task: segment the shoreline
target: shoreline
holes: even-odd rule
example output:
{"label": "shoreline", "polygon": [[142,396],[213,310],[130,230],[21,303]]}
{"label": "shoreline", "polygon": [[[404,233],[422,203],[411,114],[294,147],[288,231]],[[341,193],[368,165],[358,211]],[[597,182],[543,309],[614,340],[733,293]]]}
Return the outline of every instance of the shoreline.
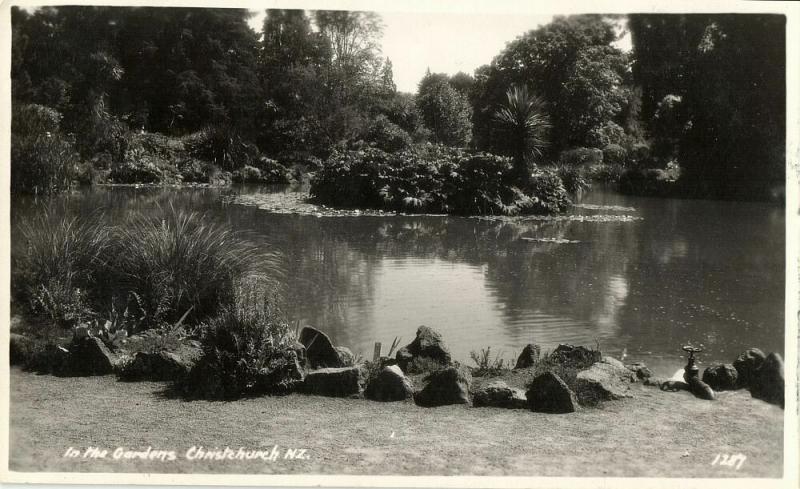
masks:
{"label": "shoreline", "polygon": [[[605,402],[602,407],[558,415],[518,410],[448,406],[427,409],[406,401],[389,403],[295,394],[279,397],[255,397],[234,402],[184,401],[164,397],[164,382],[118,382],[112,376],[63,378],[36,375],[11,368],[10,470],[21,471],[204,473],[352,473],[382,475],[452,475],[702,477],[780,477],[783,469],[783,409],[750,397],[746,391],[724,391],[715,402],[703,401],[684,391],[667,393],[635,383],[635,398]],[[304,449],[308,458],[288,460],[280,458],[274,463],[243,460],[198,463],[184,459],[184,452],[195,445],[209,448],[282,449]],[[176,451],[176,461],[68,458],[62,457],[69,446],[84,450],[90,446],[141,451],[147,448]],[[747,457],[739,469],[713,463],[718,454],[734,455],[740,453]]]}

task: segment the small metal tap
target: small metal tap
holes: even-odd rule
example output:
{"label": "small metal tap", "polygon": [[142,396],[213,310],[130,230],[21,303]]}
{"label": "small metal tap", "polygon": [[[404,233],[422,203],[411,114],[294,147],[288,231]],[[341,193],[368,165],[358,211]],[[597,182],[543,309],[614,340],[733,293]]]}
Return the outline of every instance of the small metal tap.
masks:
{"label": "small metal tap", "polygon": [[683,378],[689,384],[691,379],[699,380],[699,367],[696,365],[694,355],[695,353],[699,353],[703,351],[703,349],[698,347],[694,347],[690,345],[682,346],[682,350],[689,353],[687,364],[685,368]]}

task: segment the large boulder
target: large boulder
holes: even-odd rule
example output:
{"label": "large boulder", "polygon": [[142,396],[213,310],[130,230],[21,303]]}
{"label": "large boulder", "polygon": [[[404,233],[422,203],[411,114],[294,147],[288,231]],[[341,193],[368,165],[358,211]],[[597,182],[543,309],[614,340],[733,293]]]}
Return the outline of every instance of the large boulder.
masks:
{"label": "large boulder", "polygon": [[569,413],[577,411],[578,407],[578,402],[575,394],[559,376],[552,372],[548,371],[536,376],[529,386],[526,395],[528,406],[533,412],[554,413]]}
{"label": "large boulder", "polygon": [[427,385],[415,395],[415,401],[418,405],[428,407],[455,404],[468,404],[470,400],[469,397],[469,390],[472,380],[471,372],[462,366],[457,367],[451,366],[435,372],[429,375]]}
{"label": "large boulder", "polygon": [[450,365],[451,359],[451,355],[444,343],[440,334],[434,330],[424,325],[418,328],[415,339],[409,344],[399,350],[396,355],[399,364],[404,371],[407,371],[409,365],[415,358],[426,359],[444,366]]}
{"label": "large boulder", "polygon": [[412,342],[397,351],[397,362],[405,373],[408,371],[408,366],[416,359],[426,359],[437,364],[445,366],[450,365],[450,352],[444,344],[442,340],[442,335],[438,332],[426,326],[420,326],[417,330],[417,335]]}
{"label": "large boulder", "polygon": [[346,347],[341,346],[339,347],[334,347],[337,353],[339,364],[342,367],[355,365],[355,355]]}
{"label": "large boulder", "polygon": [[737,370],[738,384],[741,387],[749,387],[756,377],[756,374],[765,358],[765,354],[758,348],[752,348],[741,353],[733,363],[734,368]]}
{"label": "large boulder", "polygon": [[399,366],[395,365],[390,365],[382,368],[379,374],[369,382],[364,393],[367,398],[378,401],[400,401],[413,398],[414,391],[414,387],[410,379],[405,376]]}
{"label": "large boulder", "polygon": [[117,362],[116,354],[115,356],[100,338],[91,336],[80,338],[75,338],[70,345],[70,374],[79,376],[106,375],[112,373]]}
{"label": "large boulder", "polygon": [[361,366],[350,366],[352,367],[330,368],[325,368],[311,371],[306,376],[303,385],[303,391],[308,394],[319,395],[334,397],[348,397],[360,394],[363,390],[365,381],[365,372]]}
{"label": "large boulder", "polygon": [[305,348],[305,356],[310,367],[314,369],[323,368],[337,368],[347,366],[343,361],[342,354],[336,349],[328,336],[321,331],[311,326],[307,326],[302,329],[299,337],[299,341]]}
{"label": "large boulder", "polygon": [[709,385],[714,391],[733,390],[738,387],[738,373],[735,367],[731,364],[719,364],[705,369],[702,376],[702,381]]}
{"label": "large boulder", "polygon": [[517,360],[516,364],[514,368],[517,369],[523,369],[531,367],[536,364],[540,357],[540,346],[533,344],[529,344],[524,347]]}
{"label": "large boulder", "polygon": [[153,352],[136,352],[132,360],[121,369],[119,375],[122,380],[139,380],[162,381],[178,380],[186,377],[202,353],[198,350],[192,354],[163,351]]}
{"label": "large boulder", "polygon": [[585,368],[601,360],[601,351],[591,350],[583,346],[575,346],[563,344],[559,344],[549,357],[550,361],[563,365],[572,366],[580,369]]}
{"label": "large boulder", "polygon": [[523,409],[527,407],[528,403],[525,392],[521,389],[509,387],[504,381],[496,381],[488,384],[475,392],[473,399],[473,405],[476,407],[494,407],[516,409]]}
{"label": "large boulder", "polygon": [[635,374],[623,366],[603,362],[599,362],[592,365],[589,369],[579,372],[576,377],[575,391],[580,404],[593,405],[600,401],[615,400],[627,397],[631,397],[630,384],[636,381]]}
{"label": "large boulder", "polygon": [[785,380],[785,372],[783,359],[780,354],[772,352],[766,357],[756,375],[755,379],[750,385],[750,391],[752,396],[783,407],[785,402],[784,394]]}

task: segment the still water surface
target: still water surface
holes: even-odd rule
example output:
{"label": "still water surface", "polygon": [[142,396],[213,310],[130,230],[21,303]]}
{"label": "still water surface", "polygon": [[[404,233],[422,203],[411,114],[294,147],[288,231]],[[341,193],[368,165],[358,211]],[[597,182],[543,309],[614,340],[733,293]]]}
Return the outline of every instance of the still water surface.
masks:
{"label": "still water surface", "polygon": [[[264,188],[202,189],[92,188],[63,195],[65,212],[87,212],[101,207],[115,223],[134,210],[145,211],[168,205],[207,213],[207,218],[231,224],[264,249],[278,251],[284,308],[291,321],[318,326],[336,342],[370,358],[375,340],[388,346],[397,335],[404,345],[413,338],[416,327],[424,323],[440,331],[456,359],[470,364],[469,351],[490,347],[494,353],[510,360],[529,342],[550,350],[560,343],[599,345],[605,354],[626,355],[626,361],[644,361],[660,375],[670,375],[683,365],[681,344],[703,344],[701,363],[731,362],[742,349],[754,346],[784,354],[784,275],[785,211],[770,204],[628,197],[601,188],[585,194],[571,214],[629,214],[643,219],[629,222],[542,221],[503,223],[456,217],[323,217],[274,214],[251,207],[223,203],[224,194],[277,190]],[[12,205],[12,240],[18,239],[13,223],[36,211],[30,200],[15,200]],[[542,242],[524,238],[554,238],[571,242]]]}

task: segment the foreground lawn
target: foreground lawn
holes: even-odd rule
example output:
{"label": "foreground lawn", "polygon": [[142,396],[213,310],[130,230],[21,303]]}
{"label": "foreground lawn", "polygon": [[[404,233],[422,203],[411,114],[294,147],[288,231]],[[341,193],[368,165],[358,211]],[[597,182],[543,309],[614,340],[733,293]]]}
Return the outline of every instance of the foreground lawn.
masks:
{"label": "foreground lawn", "polygon": [[[723,392],[717,402],[700,401],[686,392],[665,393],[651,387],[638,386],[637,397],[568,415],[457,406],[426,409],[407,403],[387,403],[296,395],[250,399],[233,402],[182,401],[165,396],[165,383],[120,383],[112,377],[66,378],[40,376],[12,368],[10,396],[10,469],[16,471],[251,473],[320,473],[406,475],[625,476],[660,477],[780,477],[782,472],[783,410],[750,397],[747,391]],[[208,448],[240,448],[268,450],[278,444],[282,457],[276,461],[189,461],[184,456],[189,447],[201,445]],[[110,452],[119,447],[141,451],[148,448],[176,451],[176,461],[114,460]],[[107,459],[63,458],[69,446],[84,451],[89,445],[110,449]],[[747,456],[740,469],[712,464],[718,454],[740,454]],[[307,449],[304,460],[284,460],[285,448]]]}

